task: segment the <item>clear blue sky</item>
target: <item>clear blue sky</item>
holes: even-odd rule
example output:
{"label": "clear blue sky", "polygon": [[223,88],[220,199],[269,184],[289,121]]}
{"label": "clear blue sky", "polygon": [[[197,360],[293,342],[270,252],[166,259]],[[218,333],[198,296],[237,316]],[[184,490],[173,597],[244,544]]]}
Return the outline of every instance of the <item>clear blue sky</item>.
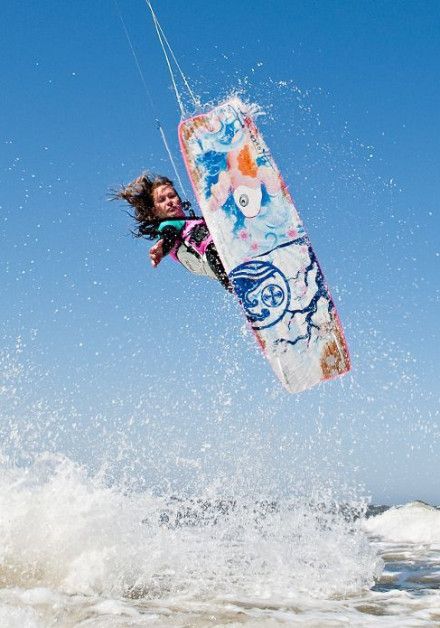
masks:
{"label": "clear blue sky", "polygon": [[[19,425],[21,452],[55,450],[91,465],[118,453],[133,474],[182,478],[192,465],[210,476],[237,468],[236,456],[250,477],[271,476],[274,485],[290,489],[317,476],[351,484],[361,482],[376,503],[422,498],[439,504],[439,274],[440,6],[437,1],[343,2],[225,0],[220,4],[199,0],[154,2],[156,12],[192,85],[204,101],[217,101],[236,88],[268,113],[259,120],[262,131],[295,198],[337,303],[352,353],[353,371],[349,377],[294,397],[284,394],[249,337],[243,336],[240,312],[215,283],[192,276],[168,260],[154,272],[147,263],[148,244],[129,237],[130,220],[119,205],[107,201],[108,189],[131,179],[144,168],[172,174],[113,1],[75,2],[25,1],[4,6],[1,65],[0,331],[3,349],[1,367],[9,378],[1,419],[3,447],[13,449],[10,423]],[[176,157],[178,112],[165,66],[146,6],[141,0],[120,1],[119,6]],[[25,346],[15,354],[17,336]]]}

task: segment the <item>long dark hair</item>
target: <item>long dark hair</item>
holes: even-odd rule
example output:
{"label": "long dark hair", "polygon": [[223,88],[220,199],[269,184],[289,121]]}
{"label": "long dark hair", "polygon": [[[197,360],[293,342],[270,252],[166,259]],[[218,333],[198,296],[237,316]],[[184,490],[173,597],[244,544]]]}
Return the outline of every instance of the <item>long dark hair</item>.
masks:
{"label": "long dark hair", "polygon": [[[155,239],[158,235],[158,228],[161,221],[154,217],[154,201],[153,194],[155,189],[162,185],[170,185],[175,189],[174,184],[168,177],[152,174],[144,171],[141,175],[126,185],[122,185],[119,190],[112,192],[112,199],[118,199],[127,201],[135,211],[131,215],[137,223],[132,233],[136,237],[146,237],[149,239]],[[183,211],[189,211],[190,215],[194,217],[194,213],[189,202],[185,200],[182,204]]]}

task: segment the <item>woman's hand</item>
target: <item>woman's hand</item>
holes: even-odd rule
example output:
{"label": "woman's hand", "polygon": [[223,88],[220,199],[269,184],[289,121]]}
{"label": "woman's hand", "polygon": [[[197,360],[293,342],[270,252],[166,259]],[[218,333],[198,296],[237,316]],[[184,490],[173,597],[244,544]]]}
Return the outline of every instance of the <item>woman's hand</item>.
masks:
{"label": "woman's hand", "polygon": [[160,240],[152,246],[149,252],[150,259],[152,264],[153,268],[157,267],[160,262],[163,258],[164,257],[163,244],[163,240]]}

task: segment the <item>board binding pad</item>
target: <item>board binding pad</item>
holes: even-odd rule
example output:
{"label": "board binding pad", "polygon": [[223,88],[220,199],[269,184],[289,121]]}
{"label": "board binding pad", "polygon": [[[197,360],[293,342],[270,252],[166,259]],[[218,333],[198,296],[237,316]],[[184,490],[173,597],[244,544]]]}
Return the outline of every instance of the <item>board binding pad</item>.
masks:
{"label": "board binding pad", "polygon": [[350,371],[350,359],[341,324],[317,259],[286,185],[246,105],[235,97],[207,112],[182,121],[179,126],[179,139],[183,156],[198,202],[223,264],[258,342],[277,376],[289,392],[298,392]]}

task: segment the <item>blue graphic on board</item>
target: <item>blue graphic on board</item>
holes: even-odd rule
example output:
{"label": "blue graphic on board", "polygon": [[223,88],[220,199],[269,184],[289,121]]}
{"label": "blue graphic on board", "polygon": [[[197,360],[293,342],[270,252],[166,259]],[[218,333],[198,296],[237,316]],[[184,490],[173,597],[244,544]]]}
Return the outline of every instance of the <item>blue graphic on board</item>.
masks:
{"label": "blue graphic on board", "polygon": [[268,262],[254,260],[238,265],[229,275],[233,287],[245,310],[248,319],[254,329],[258,330],[272,327],[282,319],[288,309],[290,301],[290,290],[288,282],[284,274],[276,267]]}
{"label": "blue graphic on board", "polygon": [[[259,148],[260,154],[256,157],[252,155],[247,139],[249,131],[245,127],[242,114],[231,106],[227,106],[219,110],[219,115],[210,117],[209,129],[199,129],[194,147],[197,167],[203,174],[204,197],[212,211],[217,211],[221,206],[225,219],[230,219],[231,237],[235,237],[241,244],[242,255],[260,253],[291,238],[291,234],[286,234],[285,227],[292,217],[292,208],[284,193],[279,176],[272,165],[269,151],[260,143]],[[296,228],[298,235],[304,230],[299,220]]]}

